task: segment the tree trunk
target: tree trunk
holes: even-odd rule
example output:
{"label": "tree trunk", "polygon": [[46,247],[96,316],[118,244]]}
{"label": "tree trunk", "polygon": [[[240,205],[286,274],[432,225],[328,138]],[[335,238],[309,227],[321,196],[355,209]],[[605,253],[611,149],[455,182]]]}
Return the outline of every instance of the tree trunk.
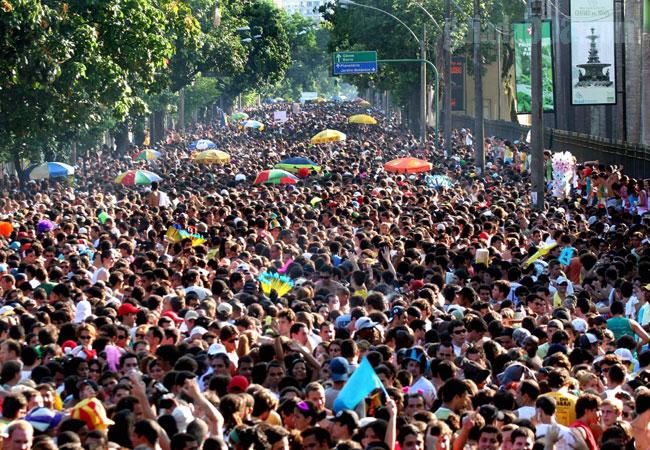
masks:
{"label": "tree trunk", "polygon": [[127,123],[123,122],[116,126],[114,131],[116,150],[118,154],[122,156],[126,154],[130,143],[129,140],[129,128]]}
{"label": "tree trunk", "polygon": [[27,174],[25,170],[23,169],[21,160],[18,154],[14,154],[13,157],[13,163],[16,173],[22,187],[28,180],[27,179]]}
{"label": "tree trunk", "polygon": [[159,110],[153,112],[152,119],[152,129],[151,134],[152,138],[151,140],[153,144],[157,144],[165,139],[165,114],[164,110]]}
{"label": "tree trunk", "polygon": [[178,130],[184,130],[185,126],[185,93],[184,89],[179,90],[178,103],[178,121],[177,126]]}
{"label": "tree trunk", "polygon": [[641,93],[641,53],[639,44],[641,40],[641,4],[640,0],[625,0],[625,20],[624,25],[625,29],[626,43],[631,43],[625,47],[625,89],[627,93],[626,98],[627,140],[633,143],[640,143],[641,117],[641,96],[637,94]]}

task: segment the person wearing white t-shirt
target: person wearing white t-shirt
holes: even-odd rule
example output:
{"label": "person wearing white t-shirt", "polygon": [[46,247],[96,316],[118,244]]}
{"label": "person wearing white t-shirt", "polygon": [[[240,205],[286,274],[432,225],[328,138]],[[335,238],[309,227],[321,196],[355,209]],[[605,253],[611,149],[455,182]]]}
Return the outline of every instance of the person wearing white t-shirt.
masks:
{"label": "person wearing white t-shirt", "polygon": [[195,292],[201,302],[202,301],[213,293],[210,290],[199,285],[199,281],[200,275],[197,270],[192,269],[187,272],[185,276],[183,281],[186,286],[184,290],[186,295],[191,292]]}
{"label": "person wearing white t-shirt", "polygon": [[556,404],[555,399],[547,396],[540,396],[535,403],[536,411],[535,417],[536,427],[536,439],[545,439],[548,434],[555,445],[554,448],[557,450],[567,450],[572,449],[575,442],[574,436],[568,427],[557,423],[555,416],[556,408]]}
{"label": "person wearing white t-shirt", "polygon": [[535,403],[540,393],[539,385],[533,380],[524,380],[518,385],[516,393],[516,401],[519,408],[514,411],[516,413],[519,419],[530,420],[535,416],[536,412]]}
{"label": "person wearing white t-shirt", "polygon": [[98,258],[98,265],[97,269],[93,272],[91,280],[93,284],[97,283],[98,281],[102,281],[107,282],[109,278],[110,274],[109,270],[113,267],[114,259],[113,254],[111,250],[104,250],[99,254],[95,256]]}
{"label": "person wearing white t-shirt", "polygon": [[425,399],[426,407],[430,409],[436,397],[436,393],[435,388],[431,382],[422,375],[426,369],[427,360],[425,354],[421,352],[418,353],[416,349],[411,349],[406,357],[407,363],[407,369],[413,377],[412,385],[408,389],[408,393],[421,393]]}

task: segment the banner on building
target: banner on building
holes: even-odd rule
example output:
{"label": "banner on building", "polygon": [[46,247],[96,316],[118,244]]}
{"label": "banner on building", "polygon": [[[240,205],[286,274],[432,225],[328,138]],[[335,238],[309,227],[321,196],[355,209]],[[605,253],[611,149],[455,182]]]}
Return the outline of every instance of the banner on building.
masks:
{"label": "banner on building", "polygon": [[[531,49],[532,33],[531,24],[527,22],[520,22],[514,24],[515,73],[516,96],[517,114],[530,114],[531,110]],[[551,26],[551,21],[542,21],[542,40],[541,44],[542,58],[542,76],[543,112],[554,112],[553,66],[553,56]]]}
{"label": "banner on building", "polygon": [[465,56],[453,56],[451,59],[451,97],[452,111],[465,111],[465,73],[466,61]]}
{"label": "banner on building", "polygon": [[571,56],[572,78],[572,105],[616,104],[616,97],[615,69],[616,65],[615,54],[614,0],[571,0],[570,4],[571,18]]}

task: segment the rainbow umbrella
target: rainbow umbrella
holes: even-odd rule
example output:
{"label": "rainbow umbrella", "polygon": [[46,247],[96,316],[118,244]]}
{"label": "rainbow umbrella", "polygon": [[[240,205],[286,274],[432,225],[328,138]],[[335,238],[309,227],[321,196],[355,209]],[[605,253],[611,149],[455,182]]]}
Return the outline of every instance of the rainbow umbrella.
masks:
{"label": "rainbow umbrella", "polygon": [[231,118],[238,121],[242,120],[246,120],[250,117],[249,116],[247,113],[241,112],[236,112],[232,114]]}
{"label": "rainbow umbrella", "polygon": [[321,144],[325,143],[345,141],[347,136],[342,132],[335,130],[327,129],[320,132],[311,138],[310,142],[313,144]]}
{"label": "rainbow umbrella", "polygon": [[188,147],[189,151],[201,150],[205,150],[212,149],[216,148],[216,144],[210,140],[206,139],[201,139],[191,143]]}
{"label": "rainbow umbrella", "polygon": [[31,170],[29,176],[31,180],[46,179],[50,178],[65,177],[75,174],[75,168],[65,163],[55,162],[46,162],[35,167]]}
{"label": "rainbow umbrella", "polygon": [[272,170],[265,170],[259,173],[257,177],[254,182],[254,184],[295,184],[298,180],[294,175],[288,172],[283,170],[274,169]]}
{"label": "rainbow umbrella", "polygon": [[156,174],[152,172],[144,170],[129,170],[119,175],[115,178],[115,183],[120,184],[127,186],[136,185],[149,185],[153,182],[157,182],[162,181],[162,178]]}
{"label": "rainbow umbrella", "polygon": [[371,116],[370,115],[362,114],[358,114],[349,117],[348,122],[352,124],[377,125],[377,120]]}
{"label": "rainbow umbrella", "polygon": [[431,171],[432,169],[432,164],[426,161],[415,158],[409,157],[407,158],[400,158],[390,161],[384,165],[384,169],[388,172],[407,173],[417,173]]}
{"label": "rainbow umbrella", "polygon": [[260,131],[263,131],[265,127],[264,124],[258,121],[254,120],[245,120],[241,122],[240,121],[240,126],[244,127],[245,128],[249,128],[256,129]]}
{"label": "rainbow umbrella", "polygon": [[210,164],[225,164],[229,162],[231,158],[229,154],[225,152],[218,150],[206,150],[196,154],[192,159],[195,163]]}
{"label": "rainbow umbrella", "polygon": [[149,149],[144,149],[136,154],[133,159],[135,161],[153,160],[158,159],[161,155],[161,153],[157,151]]}
{"label": "rainbow umbrella", "polygon": [[318,164],[311,160],[307,158],[301,157],[291,157],[283,160],[279,163],[274,166],[275,169],[285,170],[289,172],[296,173],[302,168],[305,168],[311,171],[312,169],[318,172],[322,169]]}

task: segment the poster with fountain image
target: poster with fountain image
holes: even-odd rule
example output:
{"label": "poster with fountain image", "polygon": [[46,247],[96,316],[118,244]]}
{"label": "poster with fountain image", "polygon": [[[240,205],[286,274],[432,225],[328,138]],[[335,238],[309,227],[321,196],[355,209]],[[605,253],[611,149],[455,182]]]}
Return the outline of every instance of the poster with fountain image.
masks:
{"label": "poster with fountain image", "polygon": [[614,5],[613,0],[571,0],[571,54],[572,76],[572,105],[616,104],[615,58]]}

